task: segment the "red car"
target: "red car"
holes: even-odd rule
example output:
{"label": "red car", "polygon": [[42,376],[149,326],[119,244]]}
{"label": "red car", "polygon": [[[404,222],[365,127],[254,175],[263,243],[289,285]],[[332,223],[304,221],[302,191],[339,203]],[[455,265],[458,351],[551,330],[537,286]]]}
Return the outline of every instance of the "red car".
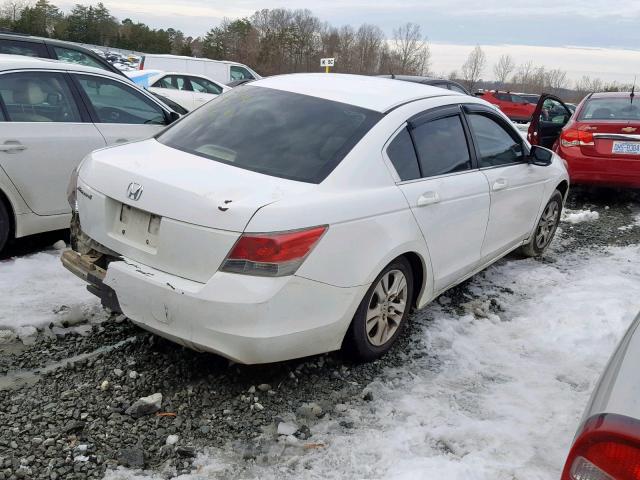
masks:
{"label": "red car", "polygon": [[566,161],[572,183],[594,184],[640,188],[640,99],[634,102],[634,95],[629,92],[590,93],[578,106],[572,116],[568,107],[559,99],[550,95],[543,95],[537,105],[528,133],[529,143],[553,149],[557,153]]}
{"label": "red car", "polygon": [[486,91],[476,95],[489,102],[498,106],[512,121],[519,122],[529,122],[531,119],[536,107],[536,104],[531,104],[528,100],[521,96],[507,92],[493,91]]}

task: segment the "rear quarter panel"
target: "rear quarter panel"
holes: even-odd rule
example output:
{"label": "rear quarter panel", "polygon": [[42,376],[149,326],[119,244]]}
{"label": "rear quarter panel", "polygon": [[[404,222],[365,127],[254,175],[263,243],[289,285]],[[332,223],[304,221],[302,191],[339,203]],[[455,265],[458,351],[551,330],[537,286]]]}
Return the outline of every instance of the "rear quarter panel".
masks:
{"label": "rear quarter panel", "polygon": [[585,411],[583,420],[600,413],[614,413],[640,419],[640,377],[639,373],[640,363],[640,313],[633,322],[615,350],[599,380]]}

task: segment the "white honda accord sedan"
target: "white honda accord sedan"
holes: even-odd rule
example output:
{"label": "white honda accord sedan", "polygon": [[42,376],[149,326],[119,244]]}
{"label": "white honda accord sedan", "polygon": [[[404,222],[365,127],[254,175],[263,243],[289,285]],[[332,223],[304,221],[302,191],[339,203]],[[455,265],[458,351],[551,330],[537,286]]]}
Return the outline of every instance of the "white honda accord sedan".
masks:
{"label": "white honda accord sedan", "polygon": [[549,150],[529,146],[506,117],[482,100],[434,87],[377,78],[347,75],[299,74],[266,78],[226,93],[176,123],[152,139],[93,152],[83,162],[70,184],[70,202],[77,212],[72,226],[75,250],[63,254],[64,266],[85,280],[107,307],[120,311],[142,327],[194,349],[214,352],[241,363],[266,363],[343,349],[364,361],[383,355],[397,339],[412,309],[422,307],[438,295],[520,246],[526,255],[541,255],[554,235],[569,184],[563,161]]}

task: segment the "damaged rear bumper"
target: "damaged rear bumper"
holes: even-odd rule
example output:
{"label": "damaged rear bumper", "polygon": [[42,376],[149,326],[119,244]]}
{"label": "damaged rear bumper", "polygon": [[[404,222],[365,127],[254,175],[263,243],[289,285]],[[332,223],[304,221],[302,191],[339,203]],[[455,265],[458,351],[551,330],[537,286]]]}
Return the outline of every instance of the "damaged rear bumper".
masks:
{"label": "damaged rear bumper", "polygon": [[88,291],[100,298],[102,305],[115,313],[122,313],[115,291],[103,282],[106,275],[106,269],[102,268],[99,264],[103,259],[104,255],[99,253],[81,254],[71,250],[66,250],[61,257],[61,261],[64,267],[79,278],[88,283],[87,288]]}

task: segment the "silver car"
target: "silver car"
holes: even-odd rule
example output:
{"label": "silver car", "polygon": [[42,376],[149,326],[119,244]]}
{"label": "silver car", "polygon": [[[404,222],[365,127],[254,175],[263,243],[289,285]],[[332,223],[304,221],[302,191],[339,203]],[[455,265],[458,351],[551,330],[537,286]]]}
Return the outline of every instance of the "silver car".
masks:
{"label": "silver car", "polygon": [[0,55],[0,252],[9,239],[69,227],[70,211],[66,196],[66,188],[72,172],[85,155],[98,148],[142,139],[152,136],[179,116],[150,94],[137,87],[122,76],[96,68],[24,56]]}
{"label": "silver car", "polygon": [[586,408],[581,426],[578,430],[564,468],[561,480],[635,480],[640,478],[640,315],[638,315],[617,347],[599,381]]}

